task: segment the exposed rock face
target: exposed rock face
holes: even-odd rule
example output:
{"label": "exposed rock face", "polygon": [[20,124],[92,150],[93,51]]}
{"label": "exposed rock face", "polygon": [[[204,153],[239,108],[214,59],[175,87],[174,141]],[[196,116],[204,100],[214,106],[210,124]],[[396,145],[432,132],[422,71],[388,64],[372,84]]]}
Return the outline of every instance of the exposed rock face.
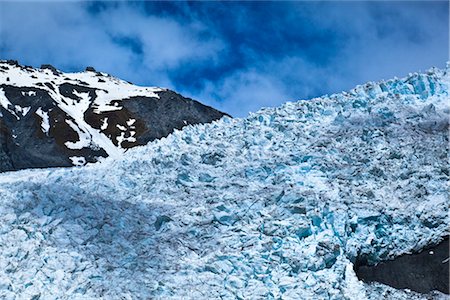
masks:
{"label": "exposed rock face", "polygon": [[448,235],[442,242],[435,246],[429,247],[420,253],[414,254],[403,255],[392,260],[386,261],[373,266],[355,264],[355,270],[358,277],[366,282],[380,282],[399,289],[410,289],[417,292],[426,293],[436,290],[449,294],[449,239]]}
{"label": "exposed rock face", "polygon": [[175,129],[180,129],[186,125],[210,122],[221,118],[225,114],[210,107],[166,89],[139,87],[97,71],[91,67],[86,68],[86,72],[76,73],[63,73],[49,65],[43,65],[40,70],[22,66],[15,61],[0,61],[0,171],[6,171],[39,167],[56,167],[78,165],[96,161],[100,158],[118,154],[131,147],[145,144],[152,140],[167,136]]}

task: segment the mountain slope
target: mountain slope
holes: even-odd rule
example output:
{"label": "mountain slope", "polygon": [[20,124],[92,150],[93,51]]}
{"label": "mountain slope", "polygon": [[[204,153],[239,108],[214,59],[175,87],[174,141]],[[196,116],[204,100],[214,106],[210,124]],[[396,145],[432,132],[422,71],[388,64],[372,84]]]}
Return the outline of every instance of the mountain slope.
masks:
{"label": "mountain slope", "polygon": [[223,118],[210,124],[190,126],[145,146],[130,149],[127,155],[79,168],[36,170],[27,170],[0,175],[0,297],[94,299],[381,299],[447,299],[441,292],[424,295],[379,284],[369,285],[358,280],[352,267],[357,260],[374,263],[419,250],[444,239],[448,234],[448,106],[450,79],[449,70],[434,70],[424,74],[413,74],[407,78],[367,84],[348,92],[262,110],[244,119]]}
{"label": "mountain slope", "polygon": [[48,65],[38,69],[21,66],[13,61],[0,61],[0,171],[14,170],[27,168],[81,165],[97,161],[100,157],[117,156],[125,150],[137,145],[143,145],[153,140],[166,136],[174,130],[189,124],[205,123],[221,118],[224,114],[214,109],[187,98],[167,89],[139,87],[89,68],[86,72],[76,73],[62,73]]}

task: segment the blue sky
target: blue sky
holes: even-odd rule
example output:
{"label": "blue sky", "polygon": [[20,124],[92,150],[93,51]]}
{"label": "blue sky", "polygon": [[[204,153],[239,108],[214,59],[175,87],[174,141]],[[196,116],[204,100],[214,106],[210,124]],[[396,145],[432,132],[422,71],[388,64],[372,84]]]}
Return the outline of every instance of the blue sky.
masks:
{"label": "blue sky", "polygon": [[410,72],[423,71],[433,66],[444,67],[449,55],[449,9],[447,1],[375,1],[361,2],[355,1],[225,2],[144,2],[106,2],[96,1],[64,2],[58,1],[0,2],[0,59],[17,59],[22,64],[38,66],[47,62],[64,71],[79,71],[90,66],[139,85],[167,87],[238,117],[244,116],[265,106],[276,106],[282,103],[343,91],[365,82],[404,76]]}

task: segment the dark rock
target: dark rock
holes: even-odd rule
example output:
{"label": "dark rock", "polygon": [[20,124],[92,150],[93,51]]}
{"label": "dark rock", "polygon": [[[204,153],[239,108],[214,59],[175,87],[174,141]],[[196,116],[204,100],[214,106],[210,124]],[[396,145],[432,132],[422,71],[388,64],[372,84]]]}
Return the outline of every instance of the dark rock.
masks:
{"label": "dark rock", "polygon": [[42,64],[40,68],[43,69],[48,69],[55,72],[58,72],[58,70],[53,66],[49,64]]}
{"label": "dark rock", "polygon": [[155,228],[157,231],[166,223],[171,221],[173,220],[169,217],[165,215],[161,215],[163,216],[158,216],[154,224]]}
{"label": "dark rock", "polygon": [[376,265],[368,265],[362,261],[365,259],[358,259],[355,265],[355,270],[358,278],[366,282],[378,282],[400,289],[408,289],[422,293],[427,293],[431,291],[436,290],[449,294],[449,239],[447,236],[442,242],[437,245],[429,247],[418,253],[414,254],[403,255],[389,261],[383,261]]}
{"label": "dark rock", "polygon": [[89,67],[86,67],[85,71],[92,72],[96,72],[95,68],[91,66],[87,66]]}
{"label": "dark rock", "polygon": [[58,75],[62,73],[53,66],[49,64],[42,64],[40,68],[42,69],[46,69],[51,70],[53,74]]}
{"label": "dark rock", "polygon": [[[1,119],[0,148],[0,171],[9,171],[30,168],[42,168],[49,167],[72,166],[69,156],[84,156],[87,162],[95,162],[97,157],[107,157],[106,152],[101,149],[85,149],[75,150],[69,149],[63,144],[68,141],[78,141],[78,134],[64,121],[68,118],[65,112],[55,105],[45,90],[34,88],[26,88],[26,91],[32,91],[36,93],[36,96],[32,97],[21,95],[24,88],[1,85],[0,87],[4,90],[7,97],[14,105],[19,105],[23,107],[32,107],[28,113],[19,120],[14,116],[2,108],[1,109],[3,116]],[[49,114],[50,127],[48,136],[41,131],[41,118],[36,115],[36,110],[40,108]]]}
{"label": "dark rock", "polygon": [[122,101],[123,107],[133,115],[138,116],[142,120],[148,120],[143,128],[141,128],[142,132],[138,136],[137,143],[142,145],[159,138],[164,137],[172,133],[174,129],[180,129],[187,125],[212,122],[224,116],[225,114],[189,98],[186,98],[175,92],[169,90],[158,92],[159,99],[154,99],[143,97],[133,97],[126,101]]}
{"label": "dark rock", "polygon": [[74,94],[74,90],[75,91],[79,93],[89,93],[90,98],[91,97],[92,101],[96,99],[97,96],[94,88],[85,87],[85,86],[76,85],[68,83],[64,83],[59,86],[59,93],[65,97],[67,97],[76,100],[80,100],[79,97]]}
{"label": "dark rock", "polygon": [[[59,167],[72,166],[71,156],[84,157],[87,162],[96,162],[98,158],[107,156],[106,151],[96,145],[92,144],[81,149],[68,149],[66,142],[77,142],[79,138],[78,133],[68,124],[75,121],[55,103],[46,88],[76,102],[82,101],[78,93],[89,93],[91,103],[84,114],[84,119],[88,125],[99,130],[109,138],[117,146],[121,141],[121,148],[128,148],[149,143],[148,142],[168,135],[175,129],[180,129],[186,125],[210,122],[221,118],[225,114],[191,99],[186,98],[174,92],[165,90],[158,93],[160,99],[149,97],[137,97],[113,100],[110,104],[118,106],[117,110],[98,112],[93,102],[97,97],[98,90],[83,82],[56,84],[51,82],[36,83],[35,87],[19,87],[11,85],[7,82],[0,84],[1,88],[12,105],[6,109],[0,105],[0,172],[30,168]],[[39,109],[49,116],[48,132],[44,133],[42,129],[42,118],[36,113]],[[25,114],[15,110],[16,106],[30,110]],[[133,136],[137,141],[119,140],[120,135],[126,138]],[[52,66],[43,64],[43,68],[55,70]],[[107,117],[107,127],[102,126]],[[60,72],[57,76],[65,76]],[[109,80],[103,76],[101,80]],[[30,71],[30,77],[35,76]],[[107,89],[101,91],[107,93]]]}
{"label": "dark rock", "polygon": [[6,60],[6,63],[13,66],[19,66],[19,64],[17,60]]}

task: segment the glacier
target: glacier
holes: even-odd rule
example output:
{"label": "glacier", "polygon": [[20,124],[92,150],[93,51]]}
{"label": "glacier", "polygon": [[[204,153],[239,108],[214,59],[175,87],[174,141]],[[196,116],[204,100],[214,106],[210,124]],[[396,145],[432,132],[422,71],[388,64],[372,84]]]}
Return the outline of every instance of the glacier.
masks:
{"label": "glacier", "polygon": [[276,108],[265,108],[242,119],[223,118],[210,124],[190,126],[149,144],[131,149],[118,157],[81,167],[19,171],[0,174],[0,299],[347,299],[447,299],[447,295],[435,291],[426,295],[407,290],[398,290],[379,283],[367,284],[358,280],[353,269],[354,260],[362,257],[369,262],[374,263],[416,251],[449,235],[448,204],[448,145],[450,68],[409,75],[405,78],[364,84],[348,92],[288,103]]}

